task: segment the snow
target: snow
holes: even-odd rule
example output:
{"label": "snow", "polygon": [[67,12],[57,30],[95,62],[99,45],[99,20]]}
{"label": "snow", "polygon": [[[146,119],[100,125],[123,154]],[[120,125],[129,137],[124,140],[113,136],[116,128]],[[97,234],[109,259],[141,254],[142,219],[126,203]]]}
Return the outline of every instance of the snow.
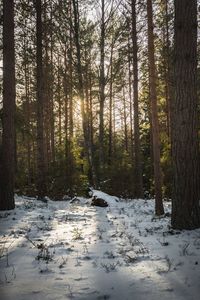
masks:
{"label": "snow", "polygon": [[[35,300],[90,299],[108,299],[161,300],[182,300],[194,300],[199,299],[200,285],[200,229],[189,231],[178,231],[170,229],[170,218],[154,218],[154,200],[122,200],[99,191],[93,191],[93,194],[107,201],[109,205],[107,208],[95,207],[90,206],[90,200],[83,198],[78,198],[79,201],[52,201],[48,199],[46,203],[31,198],[16,196],[16,207],[14,211],[0,212],[0,232],[1,236],[0,247],[0,295],[3,300],[13,299],[18,300]],[[170,202],[165,202],[165,211],[170,212],[171,206]]]}
{"label": "snow", "polygon": [[104,200],[108,203],[109,206],[117,206],[117,202],[119,201],[119,198],[114,196],[109,195],[101,191],[97,190],[93,190],[92,192],[92,196],[97,196],[95,197],[100,198]]}

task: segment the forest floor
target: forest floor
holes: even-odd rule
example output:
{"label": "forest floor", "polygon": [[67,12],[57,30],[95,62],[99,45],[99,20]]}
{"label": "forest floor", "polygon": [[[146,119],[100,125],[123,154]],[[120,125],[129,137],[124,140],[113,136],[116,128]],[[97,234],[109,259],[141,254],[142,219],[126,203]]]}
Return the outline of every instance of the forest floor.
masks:
{"label": "forest floor", "polygon": [[[191,231],[179,231],[170,229],[170,218],[154,218],[154,200],[122,200],[95,190],[95,194],[106,200],[109,204],[108,208],[94,207],[90,205],[90,199],[80,198],[72,204],[68,201],[53,201],[49,200],[45,203],[32,198],[16,196],[16,207],[14,211],[0,212],[0,291],[1,299],[30,300],[52,299],[56,300],[71,299],[105,299],[124,300],[128,299],[141,300],[195,300],[199,299],[200,289],[200,229]],[[165,210],[170,213],[171,207],[170,202],[165,202]]]}

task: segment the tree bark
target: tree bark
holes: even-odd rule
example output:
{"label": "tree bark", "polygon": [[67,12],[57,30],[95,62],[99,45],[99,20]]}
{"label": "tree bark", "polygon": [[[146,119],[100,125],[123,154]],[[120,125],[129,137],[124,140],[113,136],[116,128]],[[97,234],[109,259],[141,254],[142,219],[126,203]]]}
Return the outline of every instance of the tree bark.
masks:
{"label": "tree bark", "polygon": [[92,172],[93,183],[96,187],[97,183],[96,174],[94,169],[94,165],[92,151],[91,145],[90,132],[88,129],[88,116],[85,110],[85,97],[83,81],[82,67],[81,58],[81,51],[79,37],[79,16],[78,5],[78,1],[72,0],[73,4],[74,16],[74,35],[77,53],[77,62],[78,80],[78,84],[79,94],[81,101],[81,108],[82,120],[84,139],[84,143],[88,162],[89,168]]}
{"label": "tree bark", "polygon": [[102,13],[101,22],[101,28],[100,47],[100,69],[99,86],[100,106],[99,118],[100,122],[99,127],[99,157],[100,169],[102,169],[104,165],[104,152],[103,148],[104,142],[104,114],[105,94],[105,1],[101,0],[101,9]]}
{"label": "tree bark", "polygon": [[130,134],[131,152],[132,166],[134,166],[134,147],[133,130],[133,104],[132,87],[132,80],[131,67],[132,63],[131,52],[132,50],[130,46],[130,39],[128,36],[128,74],[129,80],[128,78],[129,94],[129,98],[130,116]]}
{"label": "tree bark", "polygon": [[54,87],[53,89],[54,84],[54,80],[53,63],[53,52],[54,48],[53,31],[53,9],[51,4],[51,8],[50,29],[51,33],[50,34],[50,68],[49,72],[50,78],[49,97],[49,120],[50,142],[51,162],[54,166],[55,164],[55,131],[54,104]]}
{"label": "tree bark", "polygon": [[154,44],[153,23],[152,0],[147,0],[147,7],[148,29],[148,47],[149,69],[150,95],[151,110],[152,124],[152,129],[153,151],[154,177],[155,185],[155,211],[156,215],[160,215],[164,214],[164,209],[162,199],[162,176],[160,162],[160,146],[159,129],[158,112],[157,103],[156,80],[155,53]]}
{"label": "tree bark", "polygon": [[110,165],[112,164],[113,146],[113,54],[114,42],[112,38],[111,48],[110,57],[110,85],[109,110],[109,133],[108,150],[108,165]]}
{"label": "tree bark", "polygon": [[67,72],[68,68],[67,59],[67,45],[65,45],[64,54],[64,69],[63,82],[64,94],[65,98],[64,105],[65,116],[64,120],[65,136],[65,156],[66,166],[65,171],[66,181],[69,187],[70,183],[70,173],[73,174],[71,158],[71,144],[69,134],[69,89],[67,79]]}
{"label": "tree bark", "polygon": [[171,112],[170,108],[171,100],[171,87],[170,80],[171,74],[170,65],[171,61],[170,50],[169,31],[169,23],[168,18],[169,20],[169,14],[168,1],[166,0],[164,0],[164,20],[165,18],[164,23],[163,29],[164,33],[164,49],[165,47],[164,56],[164,65],[165,87],[166,107],[167,127],[167,132],[169,140],[170,145],[171,143]]}
{"label": "tree bark", "polygon": [[3,3],[3,118],[2,122],[3,128],[2,141],[2,145],[0,151],[0,210],[7,210],[14,209],[15,205],[14,198],[14,184],[15,162],[15,126],[14,122],[15,114],[15,62],[14,39],[14,0],[4,0]]}
{"label": "tree bark", "polygon": [[172,109],[172,152],[174,179],[174,191],[172,205],[172,227],[182,229],[191,229],[200,227],[200,165],[199,156],[198,133],[197,84],[197,0],[175,0],[175,10],[174,63],[174,99]]}
{"label": "tree bark", "polygon": [[27,130],[29,135],[28,134],[27,141],[27,156],[28,178],[27,182],[29,186],[32,182],[32,177],[31,158],[31,147],[30,136],[29,136],[31,132],[30,119],[30,93],[29,80],[30,82],[29,75],[29,71],[27,63],[27,58],[26,47],[28,43],[27,44],[25,39],[24,46],[24,71],[25,89],[25,104],[24,102],[25,110],[25,117]]}
{"label": "tree bark", "polygon": [[138,198],[142,198],[143,196],[143,184],[142,173],[141,158],[140,139],[139,118],[139,111],[138,104],[139,106],[138,91],[138,49],[137,38],[136,17],[136,0],[132,0],[131,4],[132,12],[132,33],[133,55],[133,98],[134,108],[133,106],[134,114],[134,142],[135,170],[134,177],[135,175],[135,197]]}
{"label": "tree bark", "polygon": [[59,150],[61,150],[62,144],[62,111],[61,94],[61,85],[60,70],[61,66],[60,65],[60,54],[58,54],[57,67],[57,93],[58,109],[58,138]]}
{"label": "tree bark", "polygon": [[[73,128],[74,122],[73,111],[74,113],[73,104],[73,31],[72,24],[70,21],[70,34],[69,32],[70,37],[70,41],[69,58],[69,96],[69,138],[71,145],[72,143],[74,132]],[[69,10],[70,18],[72,18],[72,11],[71,0],[70,3],[70,8]]]}
{"label": "tree bark", "polygon": [[[87,129],[87,147],[89,166],[89,172],[88,176],[89,180],[93,187],[97,188],[97,180],[95,167],[94,163],[94,159],[93,154],[94,156],[93,150],[92,131],[92,123],[90,120],[90,109],[92,109],[92,107],[90,105],[90,94],[89,96],[90,88],[89,78],[90,66],[90,57],[88,57],[87,49],[85,49],[85,60],[86,64],[85,69],[85,90],[86,110],[86,119],[87,125],[86,123]],[[89,56],[91,56],[91,53],[89,53]]]}
{"label": "tree bark", "polygon": [[123,112],[124,128],[124,147],[126,152],[128,152],[128,135],[127,120],[126,104],[126,101],[125,88],[123,85],[123,93],[122,97],[123,101]]}
{"label": "tree bark", "polygon": [[43,49],[42,42],[42,13],[41,0],[36,0],[36,12],[37,16],[36,27],[37,49],[36,59],[37,61],[37,169],[38,173],[37,184],[38,197],[42,199],[45,195],[47,190],[46,183],[45,157],[44,152],[45,154],[44,147],[44,123],[43,125],[44,117],[44,93],[43,70],[43,60],[42,47]]}

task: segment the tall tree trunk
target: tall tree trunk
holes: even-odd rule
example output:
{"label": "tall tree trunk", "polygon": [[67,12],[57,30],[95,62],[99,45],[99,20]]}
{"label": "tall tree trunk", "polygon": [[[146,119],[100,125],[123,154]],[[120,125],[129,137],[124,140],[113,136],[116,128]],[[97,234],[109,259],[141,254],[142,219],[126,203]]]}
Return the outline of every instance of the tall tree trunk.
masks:
{"label": "tall tree trunk", "polygon": [[53,95],[54,90],[53,88],[54,82],[53,63],[53,50],[54,45],[53,36],[53,9],[51,4],[51,23],[50,46],[50,71],[49,69],[50,74],[50,78],[49,95],[49,119],[50,125],[49,123],[50,139],[51,158],[51,162],[53,163],[54,166],[55,162],[55,131],[54,108],[54,99]]}
{"label": "tall tree trunk", "polygon": [[[73,106],[73,57],[72,59],[73,51],[73,34],[72,21],[71,22],[70,20],[70,25],[68,30],[69,38],[69,47],[67,44],[65,45],[64,64],[64,81],[65,103],[65,147],[66,169],[66,177],[67,183],[69,187],[73,185],[74,162],[73,161],[73,137],[74,133],[73,126],[74,121],[73,112],[74,111]],[[70,0],[68,4],[69,5],[68,16],[71,21],[72,19],[72,3]]]}
{"label": "tall tree trunk", "polygon": [[132,82],[131,65],[131,50],[130,43],[130,39],[128,36],[128,73],[129,81],[128,79],[129,91],[129,96],[130,118],[130,135],[131,151],[132,167],[134,164],[134,156],[133,133],[133,105],[132,88]]}
{"label": "tall tree trunk", "polygon": [[81,56],[81,51],[79,37],[79,19],[78,4],[78,0],[72,0],[73,5],[74,19],[74,36],[76,48],[77,63],[78,81],[79,94],[81,101],[81,111],[83,128],[84,134],[86,133],[85,120],[85,111],[84,107],[85,105],[83,81],[82,71]]}
{"label": "tall tree trunk", "polygon": [[76,45],[77,55],[77,61],[78,81],[79,94],[81,101],[81,108],[82,120],[84,137],[84,141],[86,152],[89,167],[92,172],[93,179],[93,183],[96,187],[96,174],[94,169],[94,165],[91,146],[90,134],[88,128],[88,116],[85,111],[85,99],[83,81],[83,77],[82,70],[80,45],[79,36],[79,18],[78,1],[74,0],[72,0],[73,4],[74,16],[74,36]]}
{"label": "tall tree trunk", "polygon": [[[96,171],[95,168],[93,154],[93,150],[92,131],[92,124],[90,121],[90,108],[92,109],[91,105],[90,104],[90,97],[89,93],[90,89],[89,77],[90,65],[90,57],[88,58],[87,48],[86,50],[85,48],[85,59],[86,63],[85,70],[85,85],[86,105],[86,117],[87,125],[86,123],[87,128],[88,140],[87,142],[88,146],[88,150],[89,170],[89,176],[90,182],[96,189],[97,185]],[[91,53],[89,53],[89,56],[91,56]]]}
{"label": "tall tree trunk", "polygon": [[101,0],[101,9],[102,13],[101,20],[101,28],[100,47],[100,68],[99,87],[100,105],[99,118],[100,122],[99,127],[99,157],[100,169],[103,169],[104,165],[104,138],[104,114],[105,94],[105,1]]}
{"label": "tall tree trunk", "polygon": [[15,62],[14,39],[14,0],[4,0],[3,3],[3,121],[2,119],[3,124],[2,145],[0,151],[0,210],[9,210],[15,208],[14,195],[14,184],[15,162],[15,127],[14,123],[15,113]]}
{"label": "tall tree trunk", "polygon": [[27,63],[27,57],[26,48],[28,44],[25,39],[24,46],[24,71],[25,89],[25,104],[24,102],[25,108],[25,113],[26,125],[28,133],[27,142],[27,158],[28,176],[28,180],[27,180],[29,185],[31,184],[32,180],[31,158],[31,147],[30,136],[31,132],[30,121],[30,90],[29,83],[30,81],[29,76],[29,71]]}
{"label": "tall tree trunk", "polygon": [[109,106],[109,136],[108,153],[108,164],[110,165],[112,164],[113,146],[113,54],[114,42],[113,39],[111,45],[110,62],[110,89]]}
{"label": "tall tree trunk", "polygon": [[136,0],[132,0],[131,4],[132,12],[132,33],[133,55],[133,90],[134,112],[134,150],[135,162],[134,160],[135,166],[135,197],[140,198],[144,197],[143,196],[143,183],[142,174],[141,157],[140,140],[139,119],[138,97],[138,49],[137,38],[136,17]]}
{"label": "tall tree trunk", "polygon": [[[74,112],[73,105],[73,33],[72,22],[70,22],[70,34],[69,32],[70,40],[69,59],[69,138],[71,146],[72,148],[72,143],[74,132],[73,128],[74,123],[73,112]],[[71,20],[72,18],[72,11],[71,0],[70,3],[70,8],[69,10]]]}
{"label": "tall tree trunk", "polygon": [[61,150],[62,144],[62,111],[61,94],[61,86],[60,69],[60,60],[59,55],[61,54],[58,54],[58,59],[57,64],[58,62],[57,80],[58,80],[57,85],[57,93],[58,109],[58,136],[59,150]]}
{"label": "tall tree trunk", "polygon": [[45,169],[48,175],[49,171],[49,165],[51,160],[50,141],[50,125],[49,127],[50,121],[50,97],[49,99],[50,93],[51,84],[50,79],[50,73],[49,52],[49,26],[48,22],[47,1],[45,0],[43,4],[44,9],[43,10],[43,16],[44,20],[43,24],[44,44],[44,64],[43,73],[44,93],[44,104],[43,109],[44,119],[43,124],[44,122],[44,137],[45,165]]}
{"label": "tall tree trunk", "polygon": [[50,137],[51,155],[51,163],[52,161],[54,165],[55,163],[55,128],[54,111],[54,103],[53,86],[54,82],[53,65],[53,49],[51,44],[51,71],[50,69],[51,78],[50,95],[49,94],[50,100],[49,107],[49,111],[50,117],[49,115],[50,121],[50,125],[49,123],[50,129]]}
{"label": "tall tree trunk", "polygon": [[123,96],[122,94],[123,102],[123,112],[124,128],[124,141],[125,151],[128,152],[128,135],[127,120],[126,104],[126,101],[125,88],[123,85]]}
{"label": "tall tree trunk", "polygon": [[36,8],[37,20],[36,24],[37,52],[37,58],[36,56],[37,62],[37,168],[38,174],[37,183],[38,197],[42,199],[45,195],[47,190],[46,183],[46,176],[44,150],[44,94],[43,70],[42,41],[42,13],[41,0],[36,0]]}
{"label": "tall tree trunk", "polygon": [[94,155],[94,137],[93,120],[93,104],[92,87],[92,73],[91,66],[91,62],[90,60],[90,64],[89,81],[89,91],[90,89],[89,94],[89,115],[90,129],[90,133],[91,137],[90,135],[92,149],[93,153],[93,157]]}
{"label": "tall tree trunk", "polygon": [[152,0],[147,0],[147,7],[148,29],[148,47],[149,69],[150,95],[151,110],[152,124],[152,128],[153,150],[153,158],[154,170],[155,192],[155,211],[156,215],[160,215],[164,214],[164,209],[162,199],[162,176],[160,162],[160,149],[159,126],[158,115],[157,102],[156,81],[156,77],[155,56],[154,58],[155,53],[154,46],[153,23]]}
{"label": "tall tree trunk", "polygon": [[165,63],[165,69],[166,85],[165,90],[166,88],[166,99],[167,117],[167,132],[168,130],[169,143],[171,143],[171,114],[170,110],[171,96],[170,74],[170,65],[171,59],[170,54],[170,50],[169,31],[169,23],[168,19],[169,19],[168,5],[168,1],[166,0],[165,1],[165,26],[166,30],[165,35],[166,53],[165,58],[166,56]]}
{"label": "tall tree trunk", "polygon": [[163,52],[164,72],[164,80],[165,88],[166,108],[166,121],[167,133],[169,141],[170,144],[171,142],[171,114],[170,110],[171,96],[171,89],[170,80],[171,74],[170,65],[171,61],[170,52],[169,29],[169,7],[168,0],[162,0],[160,6],[161,4],[161,9],[163,20],[163,30],[162,28],[163,36]]}
{"label": "tall tree trunk", "polygon": [[65,99],[64,107],[65,113],[65,152],[66,168],[65,172],[66,180],[68,187],[69,187],[73,184],[71,179],[73,178],[73,170],[72,155],[71,146],[72,148],[71,141],[72,143],[69,131],[70,124],[69,119],[69,114],[70,100],[69,102],[70,96],[70,88],[67,75],[68,75],[67,72],[69,68],[70,68],[68,63],[67,62],[67,45],[65,45],[64,56],[64,72],[63,83]]}
{"label": "tall tree trunk", "polygon": [[172,151],[174,178],[174,192],[172,204],[172,227],[182,229],[191,229],[200,227],[200,167],[198,137],[198,120],[197,97],[197,0],[175,0],[175,25],[174,68],[174,84],[175,90],[172,111]]}

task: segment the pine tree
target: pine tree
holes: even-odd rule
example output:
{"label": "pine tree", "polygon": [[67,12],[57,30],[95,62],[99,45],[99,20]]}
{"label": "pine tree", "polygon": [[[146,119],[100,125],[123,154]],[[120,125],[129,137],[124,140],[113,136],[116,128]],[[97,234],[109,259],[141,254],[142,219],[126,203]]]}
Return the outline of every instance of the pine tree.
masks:
{"label": "pine tree", "polygon": [[104,164],[104,116],[105,96],[105,0],[101,0],[101,24],[100,45],[100,65],[99,86],[99,96],[100,106],[99,117],[100,121],[99,126],[99,157],[100,169],[102,169]]}
{"label": "pine tree", "polygon": [[36,9],[37,19],[36,26],[37,48],[37,53],[36,57],[37,61],[37,172],[38,170],[37,179],[37,189],[39,198],[43,198],[47,192],[46,179],[45,161],[44,140],[44,94],[43,61],[43,47],[42,43],[43,37],[42,32],[43,34],[42,25],[42,5],[41,0],[36,0]]}
{"label": "pine tree", "polygon": [[15,208],[14,197],[14,190],[15,156],[15,126],[14,122],[15,116],[15,62],[14,39],[14,1],[12,0],[9,1],[5,0],[3,2],[3,118],[2,122],[3,126],[2,145],[0,151],[0,210],[7,210]]}
{"label": "pine tree", "polygon": [[182,229],[191,229],[200,227],[200,167],[198,141],[198,122],[197,99],[197,0],[177,0],[175,3],[175,23],[174,58],[174,97],[172,109],[172,152],[174,180],[174,190],[172,210],[172,227]]}
{"label": "pine tree", "polygon": [[148,47],[149,69],[149,76],[150,92],[151,114],[152,137],[153,145],[153,159],[154,169],[155,191],[155,211],[156,215],[163,215],[164,211],[162,199],[162,176],[160,162],[160,148],[159,127],[158,114],[157,103],[156,80],[156,74],[155,57],[153,27],[153,19],[152,4],[152,0],[147,0],[147,7],[148,29]]}
{"label": "pine tree", "polygon": [[135,167],[135,197],[140,198],[144,197],[143,196],[143,181],[142,177],[141,160],[140,138],[139,119],[139,110],[138,105],[139,107],[138,98],[138,46],[137,41],[136,12],[136,0],[132,0],[131,4],[132,12],[132,29],[131,33],[132,33],[133,55],[133,87],[134,119],[134,145]]}

